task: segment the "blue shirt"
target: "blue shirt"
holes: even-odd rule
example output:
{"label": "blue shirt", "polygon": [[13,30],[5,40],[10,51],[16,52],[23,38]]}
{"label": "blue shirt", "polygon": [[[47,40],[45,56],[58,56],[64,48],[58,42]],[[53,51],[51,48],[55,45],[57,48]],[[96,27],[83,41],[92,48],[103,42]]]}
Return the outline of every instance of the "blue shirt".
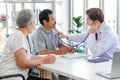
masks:
{"label": "blue shirt", "polygon": [[61,44],[61,43],[58,39],[57,34],[56,36],[57,32],[55,29],[50,30],[52,31],[51,32],[47,31],[43,26],[41,27],[39,27],[32,36],[33,48],[33,52],[36,53],[40,51],[41,50],[48,49],[52,50],[56,50],[57,49],[59,44]]}
{"label": "blue shirt", "polygon": [[[98,35],[98,39],[96,40],[95,36],[95,32],[94,34],[89,34],[88,38],[84,41],[87,43],[87,45],[94,57],[102,57],[112,59],[114,51],[115,52],[120,52],[120,48],[119,39],[117,35],[109,26],[104,23],[103,23],[101,27],[97,30]],[[85,33],[81,33],[73,35],[69,35],[69,39],[70,41],[74,41],[81,42],[85,37],[88,33],[89,32],[83,32]]]}

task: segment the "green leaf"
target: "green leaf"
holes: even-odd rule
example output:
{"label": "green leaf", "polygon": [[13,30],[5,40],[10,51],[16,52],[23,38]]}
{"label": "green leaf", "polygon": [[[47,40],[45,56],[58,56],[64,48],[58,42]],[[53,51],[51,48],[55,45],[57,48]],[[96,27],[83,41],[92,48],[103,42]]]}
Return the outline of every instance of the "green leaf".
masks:
{"label": "green leaf", "polygon": [[[73,34],[77,33],[81,33],[82,31],[83,21],[82,16],[79,16],[71,18],[74,20],[72,21],[73,25],[77,28],[69,30],[68,31],[68,32]],[[87,46],[85,44],[81,44],[81,45],[75,47],[75,52],[81,53],[85,53],[84,48]],[[80,30],[80,28],[81,28],[81,29]],[[79,44],[79,43],[78,42],[78,44]]]}
{"label": "green leaf", "polygon": [[83,24],[82,20],[82,16],[77,16],[79,17],[73,17],[73,23],[76,27],[80,28]]}

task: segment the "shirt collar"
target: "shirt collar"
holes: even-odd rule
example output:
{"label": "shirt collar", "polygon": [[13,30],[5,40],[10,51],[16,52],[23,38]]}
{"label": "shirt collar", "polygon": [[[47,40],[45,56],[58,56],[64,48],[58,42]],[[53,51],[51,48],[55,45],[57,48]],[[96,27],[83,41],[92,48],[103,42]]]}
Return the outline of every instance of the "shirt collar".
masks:
{"label": "shirt collar", "polygon": [[51,32],[46,30],[44,26],[41,26],[41,27],[45,33],[50,34],[52,34],[52,30]]}
{"label": "shirt collar", "polygon": [[105,22],[103,22],[99,29],[95,32],[100,33],[104,30],[104,28]]}

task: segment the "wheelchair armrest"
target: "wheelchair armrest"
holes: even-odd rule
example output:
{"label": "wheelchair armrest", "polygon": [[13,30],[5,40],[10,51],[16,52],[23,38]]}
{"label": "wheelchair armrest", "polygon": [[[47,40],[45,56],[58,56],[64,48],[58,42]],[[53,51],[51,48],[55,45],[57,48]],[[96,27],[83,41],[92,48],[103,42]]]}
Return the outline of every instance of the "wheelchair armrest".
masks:
{"label": "wheelchair armrest", "polygon": [[0,76],[0,79],[8,78],[15,77],[20,77],[24,80],[25,80],[25,77],[21,74],[12,74],[8,75]]}

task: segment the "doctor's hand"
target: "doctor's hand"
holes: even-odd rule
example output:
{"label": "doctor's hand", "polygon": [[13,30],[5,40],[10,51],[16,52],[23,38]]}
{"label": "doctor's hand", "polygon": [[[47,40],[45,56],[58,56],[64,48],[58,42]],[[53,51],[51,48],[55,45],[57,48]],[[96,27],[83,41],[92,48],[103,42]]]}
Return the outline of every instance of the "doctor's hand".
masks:
{"label": "doctor's hand", "polygon": [[68,35],[63,34],[62,32],[58,32],[57,35],[59,38],[64,38],[68,39]]}

